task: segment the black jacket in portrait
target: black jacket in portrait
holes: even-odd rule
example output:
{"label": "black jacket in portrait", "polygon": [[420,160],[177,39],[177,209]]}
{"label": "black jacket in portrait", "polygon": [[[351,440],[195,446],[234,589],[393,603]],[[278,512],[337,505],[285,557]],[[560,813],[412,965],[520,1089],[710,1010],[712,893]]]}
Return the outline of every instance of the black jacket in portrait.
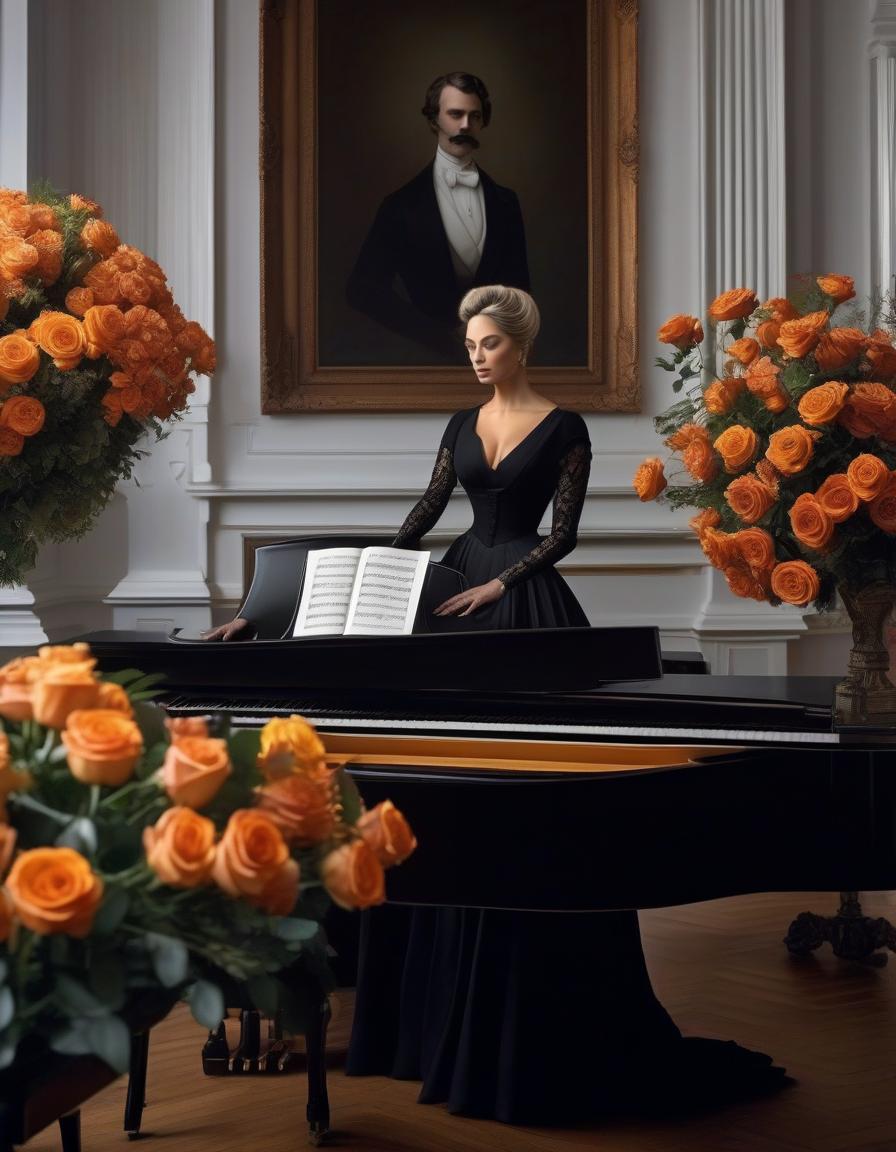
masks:
{"label": "black jacket in portrait", "polygon": [[[511,189],[498,185],[479,168],[487,227],[481,262],[471,283],[460,286],[454,271],[449,244],[442,223],[430,164],[407,184],[383,199],[346,286],[349,304],[395,332],[447,354],[457,354],[457,306],[464,291],[470,287],[497,283],[528,290],[530,286],[524,228],[518,197]],[[396,289],[396,279],[401,281],[406,299]]]}

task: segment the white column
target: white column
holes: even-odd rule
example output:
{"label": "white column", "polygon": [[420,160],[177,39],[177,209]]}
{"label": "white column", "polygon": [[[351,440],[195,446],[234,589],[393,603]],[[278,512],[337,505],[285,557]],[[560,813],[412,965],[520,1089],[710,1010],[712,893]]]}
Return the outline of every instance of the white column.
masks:
{"label": "white column", "polygon": [[[700,110],[701,235],[704,241],[701,296],[706,305],[722,290],[743,287],[753,288],[761,298],[784,294],[786,287],[786,198],[784,117],[785,95],[784,0],[697,0],[701,105]],[[786,673],[787,642],[806,629],[800,612],[783,606],[776,608],[732,595],[720,572],[707,568],[704,603],[693,627],[714,673],[763,675]]]}
{"label": "white column", "polygon": [[872,288],[883,292],[896,290],[896,0],[877,0],[871,21],[871,39],[869,45],[871,80],[871,106],[870,110],[872,174],[871,233],[871,260]]}
{"label": "white column", "polygon": [[[0,186],[23,189],[28,187],[29,104],[28,95],[29,62],[28,49],[28,0],[0,0]],[[12,588],[0,588],[0,649],[28,648],[48,640],[34,609],[34,596],[25,585]]]}

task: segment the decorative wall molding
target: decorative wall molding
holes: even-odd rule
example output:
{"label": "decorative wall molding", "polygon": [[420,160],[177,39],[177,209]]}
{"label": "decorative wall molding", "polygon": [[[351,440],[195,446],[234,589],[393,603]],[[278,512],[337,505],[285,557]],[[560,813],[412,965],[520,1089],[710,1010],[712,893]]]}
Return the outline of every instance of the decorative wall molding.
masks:
{"label": "decorative wall molding", "polygon": [[877,0],[871,20],[871,38],[869,43],[871,91],[870,104],[872,178],[871,229],[871,261],[872,287],[881,291],[896,291],[896,0]]}

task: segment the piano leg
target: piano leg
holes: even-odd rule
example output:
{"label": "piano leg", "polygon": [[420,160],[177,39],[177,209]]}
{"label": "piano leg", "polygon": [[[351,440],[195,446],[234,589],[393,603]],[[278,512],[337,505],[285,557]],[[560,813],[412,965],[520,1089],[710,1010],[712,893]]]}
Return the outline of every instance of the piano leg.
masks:
{"label": "piano leg", "polygon": [[308,1095],[306,1115],[309,1126],[309,1138],[311,1143],[316,1146],[322,1143],[329,1129],[330,1118],[326,1074],[326,1041],[331,1012],[329,997],[324,993],[316,1007],[312,1007],[305,1036],[307,1053]]}
{"label": "piano leg", "polygon": [[145,1098],[148,1064],[149,1042],[149,1028],[144,1031],[132,1033],[131,1038],[129,1079],[124,1114],[124,1126],[130,1140],[139,1139],[143,1112],[146,1103]]}
{"label": "piano leg", "polygon": [[886,948],[896,953],[896,930],[884,917],[873,918],[863,915],[857,892],[840,892],[840,908],[835,916],[825,917],[809,912],[800,913],[791,924],[784,942],[791,954],[805,956],[828,941],[835,955],[844,959],[879,967],[887,963],[887,953],[879,950]]}

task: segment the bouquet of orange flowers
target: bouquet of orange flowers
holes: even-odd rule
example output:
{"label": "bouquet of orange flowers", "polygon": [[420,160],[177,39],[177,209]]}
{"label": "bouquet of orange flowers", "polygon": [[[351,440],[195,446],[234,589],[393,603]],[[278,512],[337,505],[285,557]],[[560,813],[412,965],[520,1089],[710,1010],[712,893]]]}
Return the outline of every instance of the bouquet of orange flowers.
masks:
{"label": "bouquet of orange flowers", "polygon": [[309,724],[298,716],[271,720],[261,731],[229,731],[224,720],[215,732],[203,718],[169,719],[147,699],[157,678],[127,671],[99,680],[88,646],[47,647],[0,668],[0,1034],[0,1070],[11,1063],[21,1042],[70,1054],[95,1053],[119,1071],[128,1067],[128,1019],[159,999],[186,997],[197,1020],[213,1029],[225,1015],[224,989],[232,978],[246,983],[254,1004],[293,1032],[303,1029],[300,984],[276,976],[301,957],[312,979],[327,987],[325,944],[318,925],[330,898],[345,908],[364,908],[384,900],[384,870],[411,854],[417,844],[403,816],[387,800],[366,812],[349,775],[327,761],[324,745]]}
{"label": "bouquet of orange flowers", "polygon": [[111,497],[118,479],[129,476],[141,452],[134,444],[149,430],[160,436],[163,422],[180,416],[194,387],[193,374],[211,374],[215,367],[215,345],[199,325],[185,318],[175,303],[160,266],[135,248],[123,244],[97,204],[76,194],[65,198],[45,189],[31,194],[0,188],[0,583],[15,584],[35,562],[39,546],[46,540],[62,540],[83,534]]}
{"label": "bouquet of orange flowers", "polygon": [[827,275],[803,286],[797,299],[774,298],[762,303],[749,288],[724,291],[709,308],[722,373],[701,384],[703,327],[696,317],[677,314],[659,328],[658,339],[676,349],[656,364],[677,375],[672,390],[687,388],[684,398],[654,420],[666,446],[679,457],[688,482],[667,487],[667,463],[655,456],[641,463],[633,484],[642,501],[660,497],[673,505],[700,509],[690,522],[710,563],[723,571],[734,594],[768,602],[829,607],[837,586],[857,590],[877,580],[896,585],[896,312],[891,298],[876,302],[869,325],[853,304],[841,320],[840,308],[855,296],[853,280],[846,275]]}

